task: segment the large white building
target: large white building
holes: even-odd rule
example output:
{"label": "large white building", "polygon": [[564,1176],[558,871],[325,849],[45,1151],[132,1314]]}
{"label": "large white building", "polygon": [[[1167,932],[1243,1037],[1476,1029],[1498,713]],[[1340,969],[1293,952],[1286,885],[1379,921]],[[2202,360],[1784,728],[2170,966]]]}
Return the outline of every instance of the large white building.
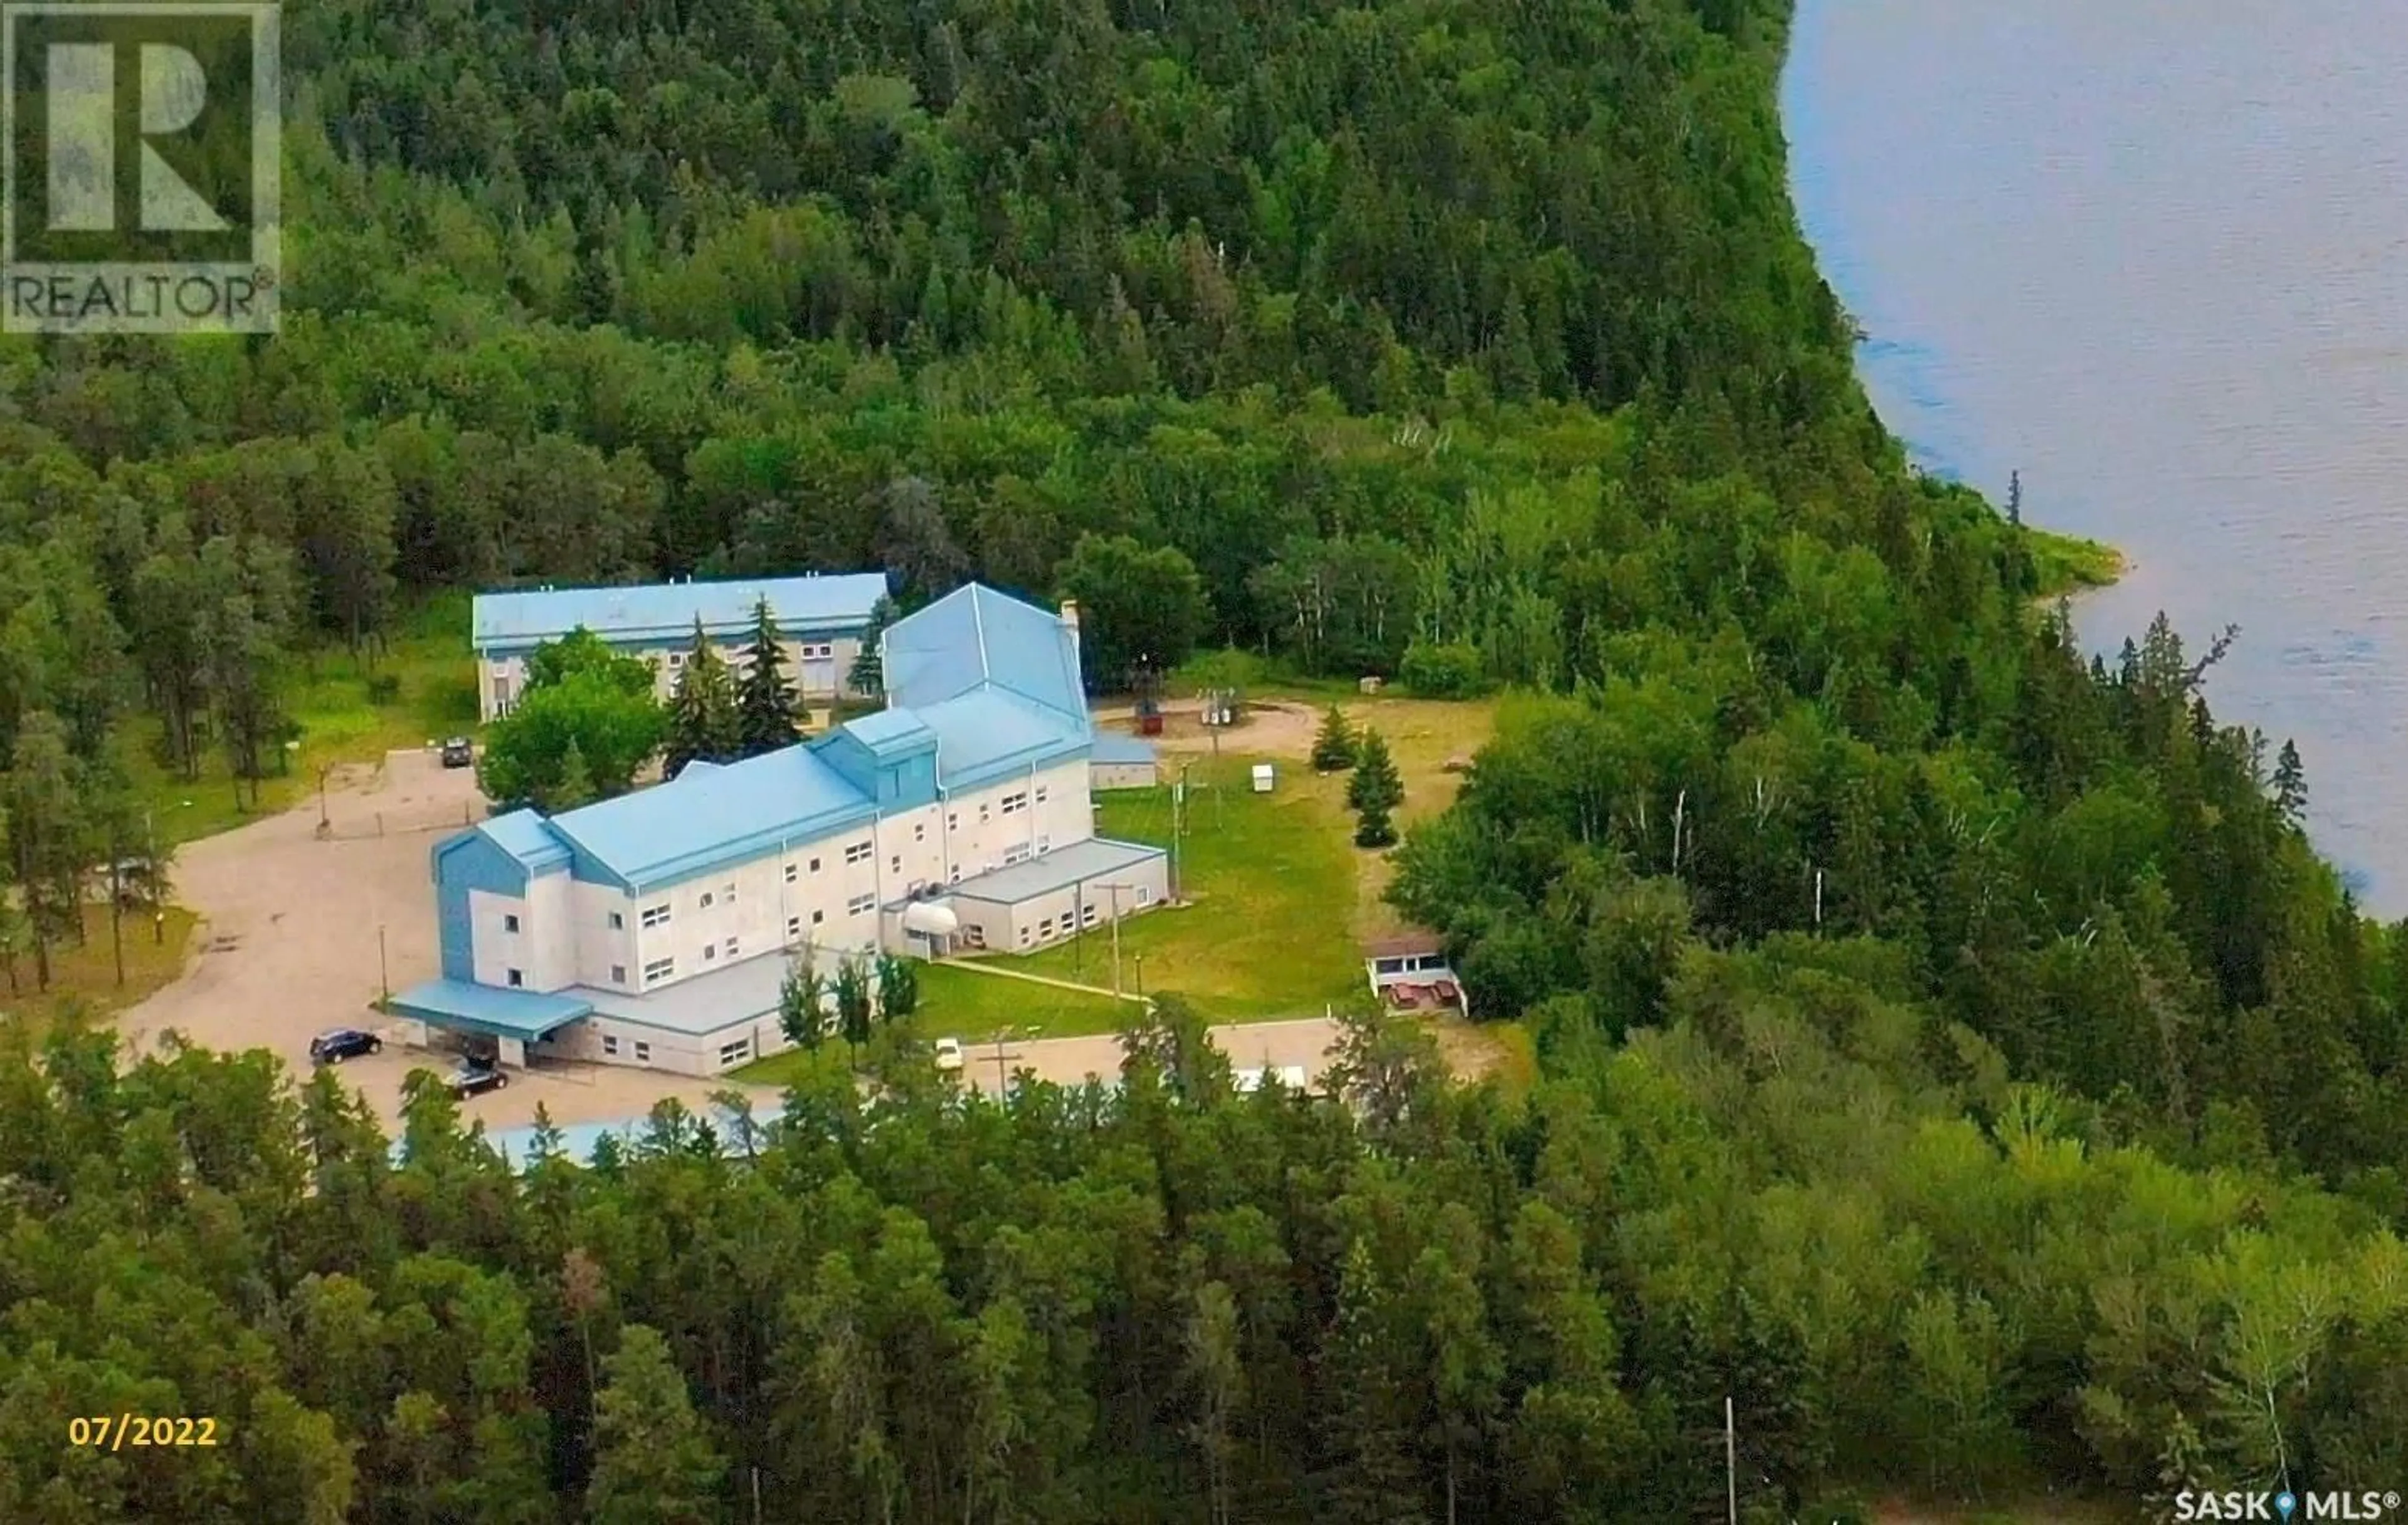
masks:
{"label": "large white building", "polygon": [[754,582],[686,582],[629,587],[541,588],[478,595],[472,602],[471,639],[478,661],[480,718],[489,721],[509,712],[525,690],[525,658],[537,647],[583,626],[621,652],[647,659],[654,668],[657,691],[666,700],[683,668],[699,621],[710,642],[740,671],[754,633],[757,605],[767,600],[782,640],[789,679],[804,700],[823,704],[851,694],[849,676],[878,602],[887,592],[885,574],[808,575]]}
{"label": "large white building", "polygon": [[693,764],[669,783],[553,816],[516,810],[437,844],[433,854],[443,975],[394,997],[394,1009],[435,1028],[489,1039],[505,1063],[553,1056],[711,1074],[784,1047],[777,999],[791,955],[807,945],[824,972],[847,955],[1032,949],[1161,902],[1168,888],[1163,850],[1096,837],[1090,790],[1094,732],[1082,692],[1074,611],[1060,616],[974,584],[894,624],[881,645],[888,708],[796,746],[731,765]]}

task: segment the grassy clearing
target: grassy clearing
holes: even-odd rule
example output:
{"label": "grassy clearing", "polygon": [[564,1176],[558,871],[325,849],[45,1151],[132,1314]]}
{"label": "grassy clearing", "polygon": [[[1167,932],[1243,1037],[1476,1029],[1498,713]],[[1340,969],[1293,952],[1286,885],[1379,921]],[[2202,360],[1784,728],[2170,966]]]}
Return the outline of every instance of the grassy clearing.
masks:
{"label": "grassy clearing", "polygon": [[436,597],[408,612],[380,653],[354,655],[338,647],[321,649],[300,661],[289,683],[287,699],[302,732],[298,748],[286,760],[285,770],[262,782],[257,807],[236,801],[234,780],[222,755],[205,750],[200,778],[187,781],[158,763],[160,724],[148,716],[136,723],[136,782],[163,842],[192,841],[291,807],[316,786],[321,769],[380,761],[386,752],[477,729],[478,709],[475,671],[467,637],[469,615],[467,595]]}
{"label": "grassy clearing", "polygon": [[[1180,851],[1182,889],[1194,904],[1156,911],[1125,922],[1120,938],[1125,988],[1181,992],[1216,1022],[1311,1014],[1360,989],[1361,969],[1351,928],[1356,855],[1326,791],[1294,761],[1281,759],[1282,784],[1269,795],[1255,795],[1247,787],[1253,757],[1229,754],[1218,761],[1198,757],[1189,774],[1188,818]],[[1162,845],[1171,842],[1171,791],[1166,787],[1099,795],[1099,830],[1108,837]],[[1112,935],[1107,927],[1036,955],[1011,958],[1010,968],[1110,987]]]}
{"label": "grassy clearing", "polygon": [[171,906],[165,914],[157,939],[146,914],[129,913],[123,923],[124,983],[119,985],[108,908],[97,904],[85,907],[85,936],[82,945],[63,944],[50,949],[51,980],[48,991],[36,991],[36,961],[29,954],[17,961],[13,986],[0,979],[0,1018],[28,1023],[37,1030],[76,1002],[96,1016],[135,1004],[175,980],[180,974],[195,919],[190,912]]}
{"label": "grassy clearing", "polygon": [[[1114,1033],[1138,1009],[1134,1002],[958,967],[936,965],[920,968],[921,1004],[915,1018],[922,1031],[932,1037],[953,1036],[970,1045],[1008,1029],[1032,1028],[1044,1039]],[[1101,972],[1090,961],[1086,971],[1089,983],[1109,985],[1109,947]]]}

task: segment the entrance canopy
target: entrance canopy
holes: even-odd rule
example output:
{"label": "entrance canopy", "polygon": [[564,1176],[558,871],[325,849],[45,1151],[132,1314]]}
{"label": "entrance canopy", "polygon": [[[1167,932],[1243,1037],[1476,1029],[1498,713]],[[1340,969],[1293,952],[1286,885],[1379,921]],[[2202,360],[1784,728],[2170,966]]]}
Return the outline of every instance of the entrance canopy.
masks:
{"label": "entrance canopy", "polygon": [[579,998],[439,978],[415,985],[392,997],[392,1011],[444,1029],[535,1043],[565,1025],[592,1014],[593,1002]]}

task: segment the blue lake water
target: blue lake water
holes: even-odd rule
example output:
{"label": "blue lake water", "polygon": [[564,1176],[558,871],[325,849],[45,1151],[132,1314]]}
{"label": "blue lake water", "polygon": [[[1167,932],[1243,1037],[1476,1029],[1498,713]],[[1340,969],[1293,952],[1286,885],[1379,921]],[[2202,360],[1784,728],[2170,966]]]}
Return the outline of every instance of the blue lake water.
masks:
{"label": "blue lake water", "polygon": [[2001,501],[2011,470],[2022,472],[2027,521],[2113,541],[2133,563],[2125,583],[2077,606],[2084,639],[2111,653],[2162,608],[2196,649],[2229,622],[2243,636],[2207,683],[2218,717],[2298,741],[2308,764],[2311,833],[2381,914],[2408,914],[2408,14],[2397,0],[1799,0],[1783,99],[1796,203],[1827,277],[1868,335],[1859,365],[1878,410],[1928,469],[1966,480]]}

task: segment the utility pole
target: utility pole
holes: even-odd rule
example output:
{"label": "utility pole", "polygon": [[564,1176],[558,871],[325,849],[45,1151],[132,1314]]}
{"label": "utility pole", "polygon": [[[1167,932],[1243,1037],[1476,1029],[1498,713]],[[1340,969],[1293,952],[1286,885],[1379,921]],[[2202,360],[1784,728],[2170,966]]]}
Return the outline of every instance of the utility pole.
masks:
{"label": "utility pole", "polygon": [[389,1002],[391,994],[387,966],[386,942],[386,926],[380,923],[378,928],[380,988],[383,1001]]}
{"label": "utility pole", "polygon": [[1107,886],[1111,895],[1112,989],[1116,998],[1122,994],[1119,885],[1116,881]]}
{"label": "utility pole", "polygon": [[1134,965],[1135,992],[1141,1002],[1144,995],[1142,976],[1142,954],[1133,955]]}
{"label": "utility pole", "polygon": [[1732,1397],[1726,1395],[1726,1448],[1727,1502],[1729,1525],[1738,1525],[1739,1518],[1736,1497],[1735,1405]]}

